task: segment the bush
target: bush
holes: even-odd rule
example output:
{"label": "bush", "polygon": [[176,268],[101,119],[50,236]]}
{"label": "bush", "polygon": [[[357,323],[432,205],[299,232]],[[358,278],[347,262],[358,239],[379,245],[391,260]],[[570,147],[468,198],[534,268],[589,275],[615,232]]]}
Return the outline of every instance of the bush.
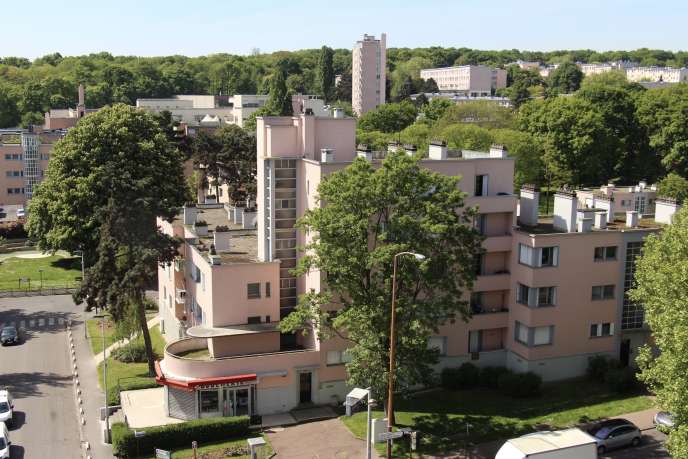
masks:
{"label": "bush", "polygon": [[598,355],[589,359],[588,363],[587,374],[590,379],[597,381],[604,381],[607,372],[611,370],[620,368],[620,365],[618,361],[605,355]]}
{"label": "bush", "polygon": [[478,385],[480,377],[480,369],[472,363],[467,362],[458,367],[449,368],[451,367],[444,368],[441,373],[441,383],[443,387],[449,390],[468,389]]}
{"label": "bush", "polygon": [[124,363],[143,363],[147,362],[147,358],[145,344],[137,340],[129,343],[112,351],[112,356],[114,359]]}
{"label": "bush", "polygon": [[614,369],[610,369],[605,375],[604,380],[610,390],[619,393],[625,393],[637,389],[638,383],[634,369],[628,368],[616,368]]}
{"label": "bush", "polygon": [[540,376],[532,372],[520,373],[512,373],[508,372],[501,375],[498,380],[498,387],[501,392],[507,395],[520,398],[527,397],[531,397],[539,394],[542,386],[542,380]]}
{"label": "bush", "polygon": [[492,388],[497,388],[500,377],[505,374],[511,373],[511,371],[505,367],[501,366],[489,366],[487,367],[483,367],[480,372],[480,385],[485,387]]}
{"label": "bush", "polygon": [[137,450],[144,451],[153,451],[155,447],[169,449],[179,447],[187,447],[194,440],[202,442],[227,441],[232,438],[244,436],[249,432],[249,418],[246,416],[221,418],[201,419],[182,423],[143,429],[145,433],[144,437],[135,438],[133,430],[120,423],[112,424],[112,443],[114,452],[117,456],[126,458],[135,457]]}

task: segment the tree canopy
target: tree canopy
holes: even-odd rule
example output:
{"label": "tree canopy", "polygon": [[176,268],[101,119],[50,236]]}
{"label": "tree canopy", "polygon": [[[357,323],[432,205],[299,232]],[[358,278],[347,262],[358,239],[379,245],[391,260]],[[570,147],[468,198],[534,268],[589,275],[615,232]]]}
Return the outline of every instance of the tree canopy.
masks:
{"label": "tree canopy", "polygon": [[359,118],[358,127],[366,131],[379,131],[387,133],[391,133],[398,132],[410,125],[415,121],[417,114],[417,109],[410,101],[404,101],[399,103],[389,103],[381,105],[376,109],[369,111]]}
{"label": "tree canopy", "polygon": [[635,287],[630,293],[632,299],[640,304],[644,305],[646,321],[652,332],[653,341],[659,351],[654,353],[649,346],[643,347],[637,361],[642,369],[641,378],[657,396],[657,402],[660,407],[671,412],[675,419],[676,426],[670,430],[667,445],[672,457],[678,459],[688,459],[688,364],[688,315],[685,308],[688,303],[688,228],[688,209],[682,208],[675,216],[672,224],[664,228],[661,234],[650,236],[646,239],[642,256],[638,259],[635,276]]}
{"label": "tree canopy", "polygon": [[400,153],[391,153],[378,169],[360,158],[350,166],[325,178],[318,188],[318,199],[324,206],[308,210],[297,225],[313,238],[306,244],[306,254],[299,262],[296,272],[301,275],[314,270],[324,274],[323,291],[304,294],[295,311],[282,322],[283,331],[295,331],[312,322],[321,336],[338,336],[350,342],[351,362],[347,364],[349,384],[363,387],[372,386],[376,398],[384,396],[388,365],[392,262],[394,254],[403,251],[415,251],[428,257],[422,262],[401,258],[397,277],[397,315],[398,331],[396,376],[399,391],[428,380],[438,350],[428,348],[428,339],[444,323],[468,318],[469,312],[463,293],[470,290],[474,276],[472,265],[474,258],[480,251],[481,238],[469,223],[475,211],[464,207],[464,194],[457,187],[458,178],[435,173],[420,166],[419,160]]}

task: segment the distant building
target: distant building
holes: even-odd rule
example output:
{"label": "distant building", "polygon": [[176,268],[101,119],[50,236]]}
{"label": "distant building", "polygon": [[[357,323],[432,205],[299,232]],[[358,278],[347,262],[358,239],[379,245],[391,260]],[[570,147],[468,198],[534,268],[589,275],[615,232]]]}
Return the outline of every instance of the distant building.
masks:
{"label": "distant building", "polygon": [[97,109],[87,109],[85,104],[84,87],[83,85],[79,85],[78,90],[78,103],[76,108],[58,109],[52,109],[48,112],[45,113],[45,118],[44,129],[47,130],[68,129],[75,126],[80,118],[97,111]]}
{"label": "distant building", "polygon": [[363,39],[357,42],[352,52],[352,106],[355,113],[361,115],[385,103],[386,97],[386,34],[382,33],[380,39],[366,34]]}
{"label": "distant building", "polygon": [[633,68],[627,69],[626,73],[628,81],[637,82],[660,82],[671,83],[688,82],[688,68],[656,67],[637,67]]}
{"label": "distant building", "polygon": [[422,69],[419,76],[424,80],[432,79],[437,83],[438,87],[441,92],[449,92],[460,93],[470,97],[492,96],[493,90],[506,87],[506,70],[502,69],[492,69],[486,66],[480,65],[466,65],[460,66],[426,69]]}
{"label": "distant building", "polygon": [[585,76],[588,76],[605,73],[613,71],[620,71],[624,73],[631,68],[637,67],[638,64],[630,61],[613,61],[615,62],[595,63],[579,63],[578,65]]}
{"label": "distant building", "polygon": [[517,60],[517,61],[507,64],[507,67],[513,65],[517,65],[520,69],[525,70],[532,70],[539,71],[539,70],[541,66],[540,62],[536,61],[529,61]]}
{"label": "distant building", "polygon": [[[480,96],[472,97],[459,93],[422,93],[428,101],[438,98],[449,100],[457,104],[476,101],[482,101],[491,102],[506,107],[511,107],[511,102],[508,97],[492,96]],[[414,94],[410,96],[411,100],[415,101],[421,94]]]}
{"label": "distant building", "polygon": [[560,64],[549,64],[540,68],[539,72],[542,77],[545,78],[549,77],[552,71],[553,71],[558,68]]}

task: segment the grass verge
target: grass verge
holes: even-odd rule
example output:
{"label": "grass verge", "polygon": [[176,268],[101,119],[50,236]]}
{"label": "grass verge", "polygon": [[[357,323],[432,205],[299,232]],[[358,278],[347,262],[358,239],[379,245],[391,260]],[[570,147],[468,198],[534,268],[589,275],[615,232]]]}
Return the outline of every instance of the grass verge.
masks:
{"label": "grass verge", "polygon": [[[36,290],[42,288],[72,288],[78,285],[77,277],[81,277],[81,262],[79,257],[66,257],[55,255],[41,258],[30,258],[10,257],[0,261],[0,290]],[[19,279],[27,279],[26,283],[22,281],[20,286]]]}
{"label": "grass verge", "polygon": [[[262,436],[258,433],[244,438],[204,444],[201,441],[197,450],[197,459],[217,459],[231,457],[234,459],[249,459],[249,455],[231,456],[228,455],[229,450],[234,451],[239,448],[246,447],[248,438]],[[172,449],[172,459],[189,459],[193,458],[193,451],[190,447],[185,449]],[[262,435],[266,442],[266,454],[262,457],[271,457],[273,450],[266,435]],[[150,459],[155,459],[154,456],[144,456],[141,458]]]}

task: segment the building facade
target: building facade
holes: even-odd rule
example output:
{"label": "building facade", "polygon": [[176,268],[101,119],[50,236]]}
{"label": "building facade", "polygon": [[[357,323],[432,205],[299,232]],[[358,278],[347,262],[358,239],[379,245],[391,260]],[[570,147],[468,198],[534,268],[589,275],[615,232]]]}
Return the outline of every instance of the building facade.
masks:
{"label": "building facade", "polygon": [[506,70],[502,69],[494,69],[481,65],[466,65],[461,66],[427,69],[420,70],[420,77],[424,80],[432,79],[437,83],[438,87],[441,92],[451,92],[463,94],[470,97],[478,97],[491,96],[495,89],[506,88]]}
{"label": "building facade", "polygon": [[688,68],[656,67],[636,67],[627,69],[626,73],[628,81],[639,82],[656,82],[673,83],[688,82]]}
{"label": "building facade", "polygon": [[[269,414],[287,411],[302,404],[341,403],[348,389],[346,382],[347,343],[340,338],[321,341],[314,335],[280,335],[277,324],[296,306],[298,294],[322,289],[324,280],[318,271],[297,278],[290,272],[302,255],[298,248],[308,243],[310,236],[294,228],[296,220],[309,209],[319,205],[316,192],[323,178],[350,165],[358,156],[378,166],[384,153],[355,148],[355,119],[343,117],[319,117],[305,114],[293,117],[259,117],[257,121],[257,204],[233,208],[226,205],[209,205],[187,208],[171,223],[159,222],[165,232],[185,239],[177,262],[159,270],[160,324],[169,343],[157,368],[157,381],[165,387],[165,402],[169,415],[184,419],[241,414]],[[475,266],[477,278],[472,292],[465,293],[473,315],[469,321],[442,325],[427,345],[440,349],[439,368],[471,362],[481,366],[502,365],[517,371],[535,371],[547,381],[584,375],[589,357],[606,354],[632,365],[636,347],[649,338],[641,307],[626,298],[644,238],[668,222],[678,206],[658,199],[663,223],[656,223],[646,214],[611,206],[622,194],[606,195],[601,189],[588,201],[589,191],[556,193],[553,217],[539,217],[539,191],[526,185],[518,196],[513,194],[514,161],[500,145],[487,152],[455,151],[434,142],[420,165],[441,174],[463,177],[458,186],[467,194],[466,205],[478,208],[473,225],[484,236],[483,253]]]}
{"label": "building facade", "polygon": [[612,61],[614,62],[596,63],[579,63],[578,65],[585,76],[588,76],[605,73],[613,71],[619,71],[625,73],[629,69],[637,67],[639,64],[629,61]]}
{"label": "building facade", "polygon": [[352,56],[352,106],[355,113],[359,116],[385,103],[386,99],[386,34],[382,33],[379,39],[366,34],[363,39],[358,41],[353,49]]}

